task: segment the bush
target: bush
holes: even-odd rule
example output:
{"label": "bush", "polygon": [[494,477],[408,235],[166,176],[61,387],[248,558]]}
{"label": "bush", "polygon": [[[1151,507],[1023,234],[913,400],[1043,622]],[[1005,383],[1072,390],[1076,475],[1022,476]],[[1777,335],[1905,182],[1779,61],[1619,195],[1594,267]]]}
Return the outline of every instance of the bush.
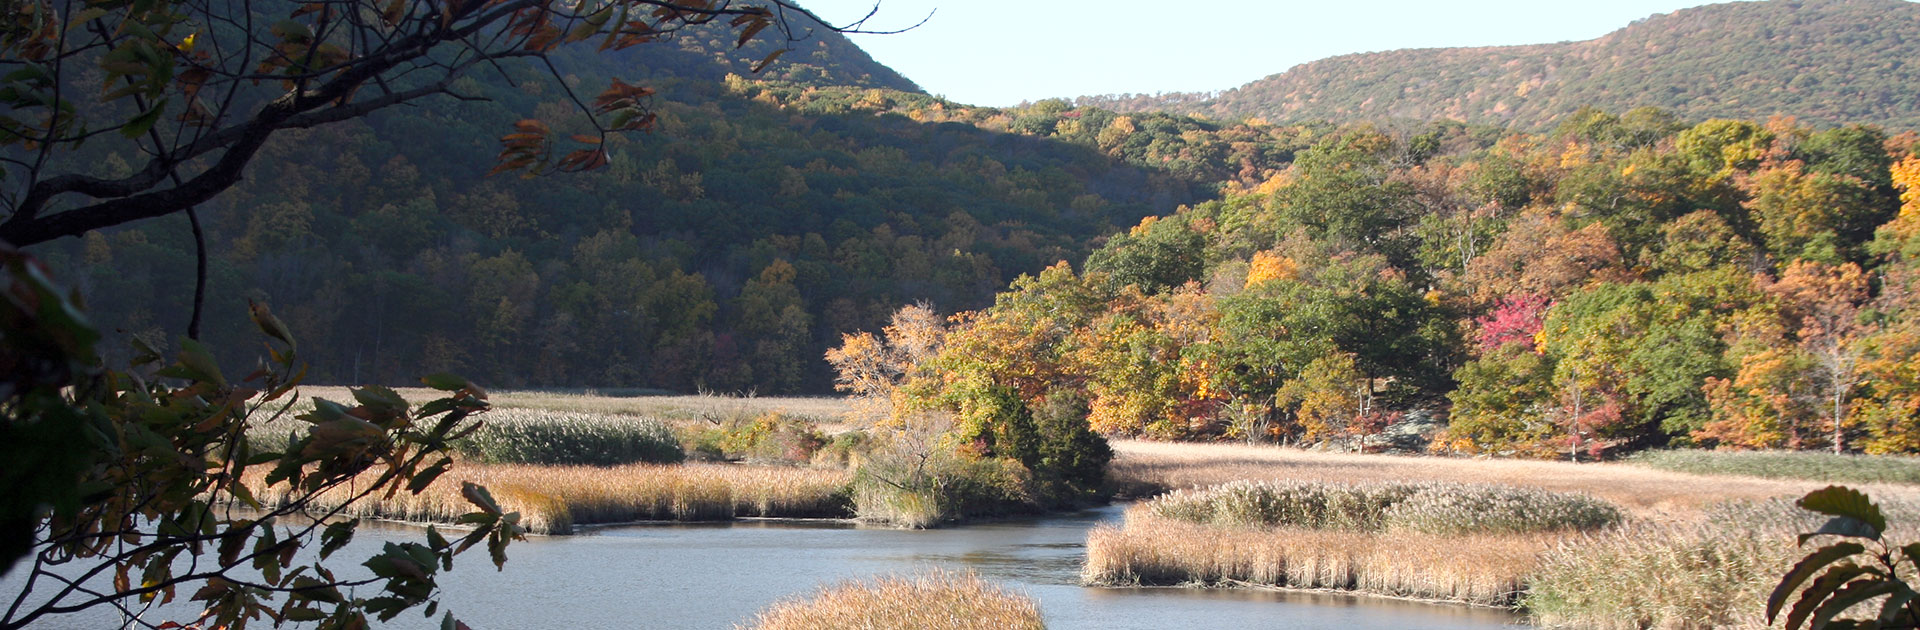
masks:
{"label": "bush", "polygon": [[468,458],[485,463],[610,466],[633,463],[676,463],[685,459],[679,441],[667,425],[655,419],[626,416],[556,413],[539,411],[514,410],[492,413],[478,431],[454,443],[455,451]]}
{"label": "bush", "polygon": [[894,451],[878,453],[859,468],[852,485],[852,499],[856,514],[861,520],[917,528],[931,527],[942,522],[972,516],[999,515],[1035,511],[1034,501],[1028,491],[1032,475],[1018,462],[1006,459],[970,459],[947,452],[937,451],[925,457]]}
{"label": "bush", "polygon": [[1383,483],[1339,484],[1320,482],[1235,481],[1205,489],[1174,491],[1147,504],[1159,516],[1198,523],[1253,527],[1283,526],[1365,532],[1399,530],[1438,534],[1457,533],[1512,533],[1602,529],[1619,523],[1624,514],[1612,504],[1592,496],[1496,485],[1447,483]]}
{"label": "bush", "polygon": [[696,427],[686,431],[685,440],[692,451],[706,459],[748,460],[765,462],[806,463],[828,442],[811,421],[784,416],[776,411],[751,417],[735,416],[721,421],[716,425]]}

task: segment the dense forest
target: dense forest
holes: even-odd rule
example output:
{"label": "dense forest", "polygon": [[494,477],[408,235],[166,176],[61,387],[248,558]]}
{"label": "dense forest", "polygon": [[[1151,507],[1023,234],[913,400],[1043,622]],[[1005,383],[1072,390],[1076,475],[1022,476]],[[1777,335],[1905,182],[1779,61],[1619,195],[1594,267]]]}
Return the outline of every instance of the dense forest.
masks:
{"label": "dense forest", "polygon": [[894,411],[991,408],[991,397],[1013,395],[1035,410],[1063,398],[1084,400],[1093,429],[1110,435],[1277,440],[1358,446],[1410,421],[1448,420],[1432,448],[1456,452],[1594,456],[1664,444],[1914,452],[1920,445],[1920,166],[1915,135],[1856,125],[1819,129],[1783,118],[1762,122],[1717,119],[1689,125],[1660,110],[1638,109],[1619,115],[1586,108],[1546,134],[1479,135],[1458,124],[1436,124],[1416,133],[1391,133],[1363,123],[1323,135],[1281,173],[1166,217],[1149,217],[1092,253],[1078,269],[1063,263],[1017,280],[989,308],[931,322],[910,308],[880,335],[852,335],[833,357],[846,389],[894,402]]}
{"label": "dense forest", "polygon": [[[968,107],[927,96],[832,32],[818,33],[758,76],[747,70],[772,45],[757,42],[737,52],[719,29],[708,39],[689,34],[643,55],[561,57],[564,85],[534,72],[463,79],[460,88],[492,102],[441,102],[290,135],[267,146],[239,188],[200,209],[211,255],[205,339],[235,361],[249,355],[246,300],[268,303],[304,338],[311,383],[406,383],[424,366],[457,371],[493,385],[821,393],[831,391],[830,372],[819,357],[843,332],[878,327],[898,305],[922,300],[945,310],[979,308],[1013,277],[1085,255],[1097,239],[1149,215],[1214,197],[1220,181],[1263,178],[1326,128],[1223,125],[1174,116],[1069,111],[1058,100],[1014,111]],[[101,325],[163,345],[185,330],[193,292],[195,251],[187,220],[162,220],[90,235],[42,251],[58,268],[87,270],[76,282]],[[529,114],[567,132],[582,123],[566,87],[603,85],[614,75],[655,87],[656,132],[619,139],[607,170],[540,177],[489,176],[502,131]],[[99,151],[84,155],[103,174],[124,173],[140,156]]]}
{"label": "dense forest", "polygon": [[1125,95],[1081,98],[1078,103],[1128,111],[1168,110],[1222,118],[1261,117],[1278,122],[1318,120],[1451,119],[1544,131],[1585,105],[1617,112],[1644,106],[1660,107],[1692,121],[1715,117],[1758,119],[1787,114],[1820,125],[1859,123],[1907,127],[1920,125],[1920,107],[1912,96],[1920,86],[1920,68],[1910,61],[1920,55],[1920,6],[1904,0],[1779,0],[1715,4],[1653,16],[1590,41],[1521,46],[1400,50],[1338,56],[1305,64],[1219,94]]}

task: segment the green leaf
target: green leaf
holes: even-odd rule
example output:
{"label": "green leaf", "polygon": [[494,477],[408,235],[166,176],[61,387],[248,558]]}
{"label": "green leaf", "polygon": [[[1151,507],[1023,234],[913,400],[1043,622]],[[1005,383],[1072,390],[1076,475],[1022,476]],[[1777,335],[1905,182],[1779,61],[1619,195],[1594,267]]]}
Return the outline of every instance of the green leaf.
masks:
{"label": "green leaf", "polygon": [[1799,534],[1797,543],[1803,545],[1809,540],[1820,535],[1830,535],[1878,540],[1878,532],[1868,523],[1859,519],[1847,516],[1837,516],[1830,519],[1814,532]]}
{"label": "green leaf", "polygon": [[1899,621],[1899,617],[1906,613],[1908,605],[1916,598],[1916,592],[1906,585],[1899,585],[1900,587],[1883,602],[1880,614],[1877,619],[1881,626],[1891,626]]}
{"label": "green leaf", "polygon": [[1896,583],[1880,579],[1854,581],[1838,591],[1813,615],[1809,626],[1811,630],[1824,630],[1835,616],[1860,603],[1872,598],[1892,593],[1899,588]]}
{"label": "green leaf", "polygon": [[320,557],[324,559],[350,542],[356,531],[359,520],[354,519],[347,521],[332,523],[326,526],[321,535],[322,546],[320,552]]}
{"label": "green leaf", "polygon": [[69,20],[67,28],[70,29],[82,26],[86,23],[104,16],[108,13],[106,9],[98,7],[88,7],[73,14]]}
{"label": "green leaf", "polygon": [[147,110],[137,115],[125,124],[120,131],[123,136],[130,139],[136,139],[145,134],[157,123],[164,111],[168,99],[162,98]]}
{"label": "green leaf", "polygon": [[316,609],[303,607],[296,607],[286,610],[283,614],[286,619],[292,621],[313,621],[325,618],[327,614]]}
{"label": "green leaf", "polygon": [[179,365],[186,369],[194,380],[211,383],[219,387],[225,387],[227,383],[210,351],[201,343],[189,338],[182,337],[179,341],[181,350],[178,356]]}
{"label": "green leaf", "polygon": [[460,391],[469,387],[469,382],[462,377],[448,373],[437,373],[422,378],[422,382],[430,388],[445,391]]}
{"label": "green leaf", "polygon": [[310,41],[313,37],[313,33],[309,27],[297,21],[288,19],[277,22],[269,28],[269,32],[280,39],[291,42],[303,42]]}
{"label": "green leaf", "polygon": [[416,473],[408,482],[408,491],[413,494],[419,494],[429,487],[436,479],[444,473],[452,463],[450,459],[443,458],[432,465]]}
{"label": "green leaf", "polygon": [[404,414],[408,407],[407,401],[393,390],[389,388],[375,385],[351,390],[355,400],[379,416],[388,416]]}
{"label": "green leaf", "polygon": [[1868,573],[1867,569],[1851,563],[1843,563],[1826,572],[1809,584],[1788,614],[1784,627],[1785,630],[1798,630],[1809,616],[1813,614],[1827,598],[1855,577]]}
{"label": "green leaf", "polygon": [[462,482],[462,496],[486,513],[492,515],[499,515],[503,512],[486,488],[470,482]]}
{"label": "green leaf", "polygon": [[1787,598],[1807,580],[1821,569],[1838,560],[1863,552],[1865,548],[1861,544],[1850,542],[1843,542],[1823,547],[1813,552],[1794,565],[1783,577],[1767,600],[1766,617],[1770,623],[1774,621],[1780,611],[1785,605]]}
{"label": "green leaf", "polygon": [[1838,517],[1849,517],[1863,522],[1872,528],[1873,535],[1867,538],[1877,539],[1880,533],[1886,531],[1886,520],[1880,509],[1865,494],[1853,489],[1840,486],[1830,486],[1810,493],[1796,502],[1801,508]]}

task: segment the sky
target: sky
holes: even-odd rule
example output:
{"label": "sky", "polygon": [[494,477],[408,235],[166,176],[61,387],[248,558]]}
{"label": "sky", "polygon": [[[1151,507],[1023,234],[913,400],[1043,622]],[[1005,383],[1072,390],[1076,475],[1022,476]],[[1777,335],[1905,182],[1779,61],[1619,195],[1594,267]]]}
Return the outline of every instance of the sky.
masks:
{"label": "sky", "polygon": [[[1225,90],[1310,61],[1342,54],[1409,48],[1529,44],[1592,39],[1651,15],[1708,3],[1688,0],[1319,0],[1158,1],[1126,0],[883,0],[868,30],[900,29],[933,14],[923,26],[900,34],[851,36],[874,58],[918,83],[925,91],[969,105],[1004,106],[1046,98],[1101,94]],[[866,14],[874,0],[801,0],[803,6],[840,25]]]}

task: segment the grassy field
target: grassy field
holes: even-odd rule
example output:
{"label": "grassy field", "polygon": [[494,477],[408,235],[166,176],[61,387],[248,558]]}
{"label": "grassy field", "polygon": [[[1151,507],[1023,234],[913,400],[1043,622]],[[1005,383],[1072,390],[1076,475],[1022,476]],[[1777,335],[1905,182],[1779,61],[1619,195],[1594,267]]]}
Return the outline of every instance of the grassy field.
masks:
{"label": "grassy field", "polygon": [[[1820,520],[1790,503],[1826,482],[1678,472],[1634,463],[1581,463],[1342,454],[1237,445],[1118,441],[1112,473],[1116,484],[1139,495],[1253,479],[1275,485],[1436,483],[1491,484],[1600,498],[1625,510],[1619,526],[1586,531],[1431,533],[1412,529],[1303,526],[1287,519],[1219,524],[1146,503],[1129,508],[1123,526],[1097,529],[1089,538],[1085,580],[1097,584],[1176,584],[1251,585],[1348,590],[1373,594],[1523,608],[1543,627],[1603,628],[1763,628],[1764,597],[1801,552],[1794,535],[1817,527]],[[1856,483],[1888,508],[1899,541],[1920,537],[1920,487],[1897,483]],[[1245,498],[1219,503],[1261,504]],[[1278,514],[1300,511],[1267,507]]]}
{"label": "grassy field", "polygon": [[888,576],[865,581],[843,583],[822,589],[809,599],[780,602],[761,613],[751,626],[736,626],[740,630],[1040,630],[1045,629],[1035,599],[985,581],[972,574],[933,569],[913,576]]}
{"label": "grassy field", "polygon": [[1801,451],[1738,451],[1663,450],[1642,452],[1627,458],[1626,462],[1656,469],[1690,473],[1820,481],[1851,484],[1886,483],[1920,484],[1920,458],[1908,456],[1883,456]]}

